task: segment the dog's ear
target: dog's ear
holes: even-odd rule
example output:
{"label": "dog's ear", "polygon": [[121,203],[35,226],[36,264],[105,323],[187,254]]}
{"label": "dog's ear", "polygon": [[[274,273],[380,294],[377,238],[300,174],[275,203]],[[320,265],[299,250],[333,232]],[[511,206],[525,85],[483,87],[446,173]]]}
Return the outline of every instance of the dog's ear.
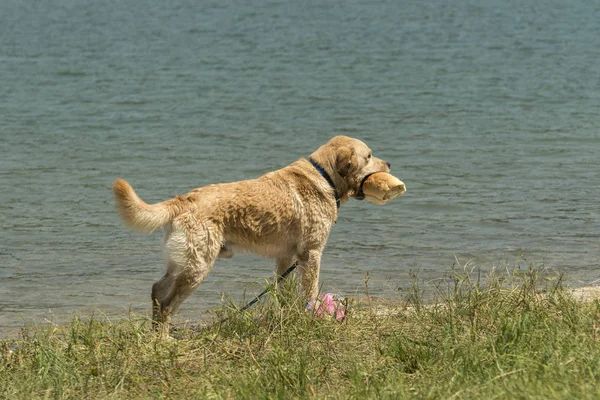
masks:
{"label": "dog's ear", "polygon": [[336,162],[337,171],[342,177],[346,177],[352,164],[356,162],[356,155],[353,149],[346,147],[342,147],[338,151]]}

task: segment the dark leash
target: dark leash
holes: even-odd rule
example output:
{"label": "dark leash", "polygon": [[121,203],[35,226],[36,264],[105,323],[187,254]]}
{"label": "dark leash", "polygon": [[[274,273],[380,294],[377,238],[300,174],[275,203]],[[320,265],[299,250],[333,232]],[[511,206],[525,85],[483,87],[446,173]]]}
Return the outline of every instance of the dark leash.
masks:
{"label": "dark leash", "polygon": [[[279,284],[298,266],[296,261],[291,267],[286,270],[283,274],[277,277],[277,280],[275,285],[269,285],[267,288],[239,310],[240,313],[244,311],[259,301],[261,297],[270,291],[274,286]],[[227,321],[230,317],[225,317],[218,322],[222,323]]]}
{"label": "dark leash", "polygon": [[[269,285],[265,290],[258,295],[252,300],[238,311],[242,312],[244,311],[259,301],[259,299],[272,289],[273,285]],[[297,266],[297,263],[294,263],[291,267],[286,270],[282,275],[278,276],[276,283],[276,285],[280,284]]]}
{"label": "dark leash", "polygon": [[[261,297],[267,293],[275,286],[281,283],[297,266],[297,261],[292,266],[287,269],[282,275],[278,276],[275,285],[271,284],[262,292],[247,304],[239,310],[240,313],[244,311],[259,301]],[[227,321],[230,318],[227,316],[223,318],[217,323],[221,324]],[[171,334],[173,331],[177,332],[177,328],[171,328]],[[194,330],[199,330],[197,326]]]}

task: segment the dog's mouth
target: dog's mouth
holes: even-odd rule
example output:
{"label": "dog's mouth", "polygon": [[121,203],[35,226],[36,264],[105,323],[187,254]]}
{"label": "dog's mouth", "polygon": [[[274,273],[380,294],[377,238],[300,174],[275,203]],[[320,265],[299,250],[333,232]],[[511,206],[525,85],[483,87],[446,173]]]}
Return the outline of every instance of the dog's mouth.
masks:
{"label": "dog's mouth", "polygon": [[354,195],[354,198],[358,200],[363,200],[365,199],[365,195],[363,191],[363,185],[366,180],[372,175],[376,172],[372,172],[374,173],[367,174],[361,181],[358,192]]}

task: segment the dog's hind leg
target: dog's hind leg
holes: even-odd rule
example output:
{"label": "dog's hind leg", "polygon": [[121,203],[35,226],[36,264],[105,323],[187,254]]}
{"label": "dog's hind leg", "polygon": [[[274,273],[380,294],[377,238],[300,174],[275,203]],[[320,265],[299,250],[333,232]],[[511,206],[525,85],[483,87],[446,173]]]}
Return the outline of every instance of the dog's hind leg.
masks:
{"label": "dog's hind leg", "polygon": [[[193,268],[187,268],[174,278],[168,278],[171,285],[168,295],[159,301],[155,300],[155,314],[155,321],[160,321],[161,329],[166,332],[169,326],[171,318],[185,300],[196,290],[207,275],[213,263],[209,266],[205,264],[201,265],[197,265]],[[162,283],[162,280],[156,283],[158,284]]]}
{"label": "dog's hind leg", "polygon": [[201,223],[196,222],[193,216],[187,216],[178,221],[174,221],[172,229],[167,235],[165,246],[167,253],[167,263],[168,267],[166,275],[153,285],[152,293],[154,326],[161,329],[163,333],[168,333],[170,319],[180,306],[198,287],[205,278],[212,267],[221,247],[221,235],[214,227]]}
{"label": "dog's hind leg", "polygon": [[164,307],[164,300],[168,298],[174,287],[177,275],[173,268],[169,267],[167,273],[158,281],[152,286],[152,295],[151,293],[152,302],[153,326],[155,330],[159,329],[161,323],[168,330],[169,316],[163,313]]}

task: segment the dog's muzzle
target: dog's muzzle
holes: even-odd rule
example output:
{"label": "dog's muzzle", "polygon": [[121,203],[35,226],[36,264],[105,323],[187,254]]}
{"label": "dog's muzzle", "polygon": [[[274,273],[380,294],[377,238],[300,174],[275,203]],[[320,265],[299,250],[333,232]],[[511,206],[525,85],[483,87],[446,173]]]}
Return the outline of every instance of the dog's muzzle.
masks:
{"label": "dog's muzzle", "polygon": [[364,183],[373,173],[366,175],[362,180],[359,187],[359,191],[355,194],[354,198],[358,200],[363,200],[365,199],[365,195],[363,191],[363,185]]}
{"label": "dog's muzzle", "polygon": [[[365,181],[372,175],[378,172],[374,172],[365,176],[362,180],[359,187],[359,191],[355,194],[354,198],[358,200],[363,200],[365,199],[365,195],[363,191],[363,186]],[[388,172],[389,174],[389,169],[391,168],[391,164],[389,162],[385,162],[388,168],[388,171],[378,171],[381,172]]]}

